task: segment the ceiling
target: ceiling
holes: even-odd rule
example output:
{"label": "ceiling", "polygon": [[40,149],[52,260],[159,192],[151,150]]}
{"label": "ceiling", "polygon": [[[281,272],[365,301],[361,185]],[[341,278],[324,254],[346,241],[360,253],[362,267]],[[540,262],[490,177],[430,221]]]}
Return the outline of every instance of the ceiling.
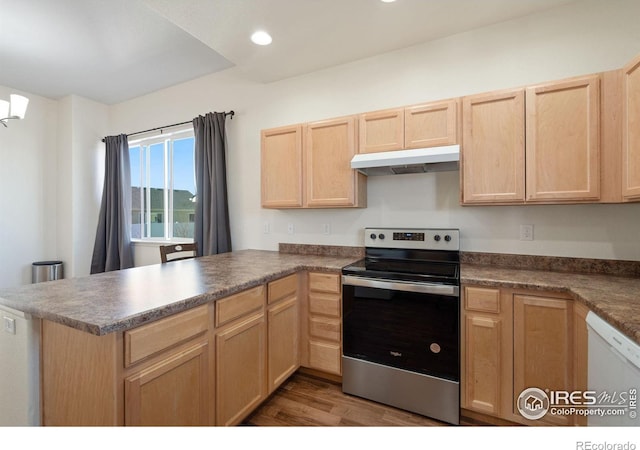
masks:
{"label": "ceiling", "polygon": [[[399,0],[394,3],[384,3],[379,0],[16,0],[0,0],[0,85],[52,98],[75,94],[107,104],[113,104],[211,73],[234,67],[246,78],[260,82],[270,82],[391,51],[559,6],[577,0]],[[264,29],[273,35],[273,44],[262,48],[250,42],[249,35],[258,29]]]}

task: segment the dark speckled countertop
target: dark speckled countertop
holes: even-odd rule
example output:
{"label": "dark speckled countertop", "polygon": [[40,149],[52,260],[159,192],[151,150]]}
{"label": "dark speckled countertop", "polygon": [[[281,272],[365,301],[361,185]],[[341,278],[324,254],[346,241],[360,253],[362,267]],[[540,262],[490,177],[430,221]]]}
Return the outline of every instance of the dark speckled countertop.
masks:
{"label": "dark speckled countertop", "polygon": [[461,264],[461,283],[508,288],[559,292],[567,294],[577,301],[584,303],[588,308],[635,341],[640,344],[640,277],[626,277],[586,273],[576,273],[536,270],[513,269],[498,266],[467,264]]}
{"label": "dark speckled countertop", "polygon": [[[0,291],[0,304],[97,335],[127,330],[172,314],[212,301],[302,270],[325,271],[339,273],[341,268],[363,257],[362,248],[281,244],[280,251],[245,250],[165,264],[153,265],[89,276],[28,285]],[[640,264],[612,262],[582,260],[572,261],[566,259],[525,257],[519,256],[466,253],[462,255],[461,282],[468,284],[565,293],[584,304],[636,342],[640,343],[640,278],[637,274]],[[558,271],[558,267],[582,271],[585,263],[609,274]],[[624,273],[628,276],[615,276],[610,273]],[[536,266],[537,271],[522,268]]]}
{"label": "dark speckled countertop", "polygon": [[285,276],[303,270],[339,272],[342,267],[358,259],[354,257],[289,254],[272,251],[243,250],[235,252],[168,263],[152,265],[88,276],[34,284],[11,289],[0,290],[0,304],[28,313],[38,318],[50,320],[97,335],[101,335],[133,328],[152,321]]}

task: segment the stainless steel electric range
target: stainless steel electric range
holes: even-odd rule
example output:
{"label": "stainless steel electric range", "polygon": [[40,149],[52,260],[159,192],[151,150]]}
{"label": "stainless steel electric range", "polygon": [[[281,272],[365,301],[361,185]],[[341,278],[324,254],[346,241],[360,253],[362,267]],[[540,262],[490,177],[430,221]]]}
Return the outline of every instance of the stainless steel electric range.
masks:
{"label": "stainless steel electric range", "polygon": [[365,232],[365,259],[342,269],[343,301],[343,392],[400,408],[453,424],[459,424],[460,394],[460,334],[459,229],[411,229],[367,228]]}

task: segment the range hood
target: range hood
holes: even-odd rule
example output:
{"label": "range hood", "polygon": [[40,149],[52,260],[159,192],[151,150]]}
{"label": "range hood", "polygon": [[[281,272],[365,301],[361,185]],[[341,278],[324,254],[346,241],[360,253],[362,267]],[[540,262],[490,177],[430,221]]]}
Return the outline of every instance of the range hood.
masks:
{"label": "range hood", "polygon": [[384,152],[377,153],[359,154],[355,155],[351,161],[351,168],[359,171],[369,176],[432,172],[441,171],[454,171],[459,169],[459,145],[446,146]]}

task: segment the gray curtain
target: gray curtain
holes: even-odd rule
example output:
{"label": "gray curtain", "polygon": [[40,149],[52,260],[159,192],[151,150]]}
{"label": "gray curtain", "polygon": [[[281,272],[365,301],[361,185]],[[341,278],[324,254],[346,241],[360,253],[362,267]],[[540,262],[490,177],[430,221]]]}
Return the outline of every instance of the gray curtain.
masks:
{"label": "gray curtain", "polygon": [[226,148],[225,113],[214,113],[194,118],[193,122],[195,141],[196,205],[194,231],[194,239],[197,244],[199,256],[217,254],[231,251],[231,239],[229,222],[227,188],[226,165]]}
{"label": "gray curtain", "polygon": [[91,266],[91,274],[105,272],[133,267],[133,256],[131,246],[130,216],[131,212],[131,184],[128,140],[126,135],[105,137],[105,176],[102,200]]}

